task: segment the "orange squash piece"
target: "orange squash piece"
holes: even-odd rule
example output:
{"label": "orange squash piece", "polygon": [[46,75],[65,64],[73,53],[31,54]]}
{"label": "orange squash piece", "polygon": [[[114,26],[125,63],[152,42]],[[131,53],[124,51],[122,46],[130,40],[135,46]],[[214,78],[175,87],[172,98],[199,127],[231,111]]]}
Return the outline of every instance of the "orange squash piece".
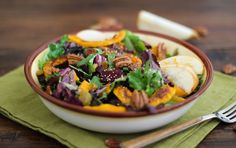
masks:
{"label": "orange squash piece", "polygon": [[182,88],[175,86],[176,92],[176,96],[183,97],[188,95]]}
{"label": "orange squash piece", "polygon": [[121,86],[119,86],[115,88],[113,92],[116,96],[122,103],[126,105],[130,105],[131,101],[130,97],[131,98],[132,97],[132,93],[128,88]]}
{"label": "orange squash piece", "polygon": [[121,31],[117,33],[113,38],[102,41],[85,41],[74,35],[69,35],[69,40],[73,42],[77,43],[82,46],[87,47],[99,47],[111,45],[115,43],[121,42],[124,38],[126,34],[126,32],[125,31]]}
{"label": "orange squash piece", "polygon": [[105,91],[108,95],[110,93],[112,89],[111,84],[106,84],[107,87],[106,87]]}
{"label": "orange squash piece", "polygon": [[95,106],[84,106],[83,108],[91,110],[99,111],[114,112],[125,112],[126,110],[126,108],[122,106],[117,106],[109,104],[101,104],[103,105]]}
{"label": "orange squash piece", "polygon": [[88,91],[96,88],[96,85],[93,84],[88,82],[85,80],[80,84],[79,89],[81,89],[88,92]]}
{"label": "orange squash piece", "polygon": [[154,107],[159,106],[157,105],[163,104],[171,100],[173,96],[174,96],[176,91],[174,87],[170,87],[169,85],[165,85],[158,90],[150,97],[149,104]]}
{"label": "orange squash piece", "polygon": [[79,80],[79,78],[76,73],[77,72],[73,71],[74,76],[74,80],[77,81]]}

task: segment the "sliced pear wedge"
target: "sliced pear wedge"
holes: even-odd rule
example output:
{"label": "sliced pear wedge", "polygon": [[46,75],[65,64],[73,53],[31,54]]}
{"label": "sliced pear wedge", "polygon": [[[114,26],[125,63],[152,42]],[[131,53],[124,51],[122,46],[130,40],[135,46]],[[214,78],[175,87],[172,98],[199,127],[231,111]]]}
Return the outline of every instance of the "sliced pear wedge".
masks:
{"label": "sliced pear wedge", "polygon": [[83,30],[77,33],[76,36],[80,38],[85,41],[102,41],[106,39],[107,37],[102,32],[90,29],[86,29],[88,30]]}
{"label": "sliced pear wedge", "polygon": [[200,35],[199,32],[193,29],[180,24],[167,19],[149,12],[143,10],[139,12],[138,16],[137,25],[138,29],[143,30],[149,31],[166,34],[180,39],[187,40],[195,38],[199,38],[201,37],[201,33]]}
{"label": "sliced pear wedge", "polygon": [[167,66],[171,64],[177,64],[175,65],[181,64],[190,66],[194,71],[197,74],[203,74],[204,72],[204,66],[202,62],[198,59],[194,57],[191,56],[179,55],[177,56],[176,56],[164,59],[159,62],[161,66]]}
{"label": "sliced pear wedge", "polygon": [[188,66],[181,64],[170,64],[166,66],[161,66],[161,68],[166,75],[167,75],[169,80],[177,87],[177,96],[185,96],[190,94],[194,91],[197,86],[199,82],[198,78],[196,74],[192,68]]}

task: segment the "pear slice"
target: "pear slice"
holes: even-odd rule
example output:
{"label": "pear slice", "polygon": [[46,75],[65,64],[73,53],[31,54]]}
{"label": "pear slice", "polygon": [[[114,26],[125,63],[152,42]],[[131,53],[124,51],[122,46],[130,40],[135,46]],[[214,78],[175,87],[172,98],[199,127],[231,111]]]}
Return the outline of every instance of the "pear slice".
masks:
{"label": "pear slice", "polygon": [[164,59],[159,62],[161,66],[165,66],[171,64],[182,64],[190,66],[194,71],[197,74],[203,74],[204,72],[204,66],[201,60],[200,60],[196,58],[191,56],[179,55],[177,56],[176,56]]}
{"label": "pear slice", "polygon": [[[196,74],[191,67],[185,65],[179,64],[169,64],[171,65],[161,66],[161,68],[166,75],[167,75],[169,80],[178,88],[177,94],[179,96],[185,96],[190,94],[194,91],[197,86],[199,82],[198,78]],[[178,94],[178,92],[179,92],[181,93]]]}
{"label": "pear slice", "polygon": [[139,12],[138,16],[137,25],[138,29],[143,30],[150,31],[154,32],[161,33],[175,37],[181,39],[186,40],[196,38],[200,38],[201,34],[198,33],[198,31],[180,24],[167,19],[154,14],[143,10]]}
{"label": "pear slice", "polygon": [[106,39],[108,37],[106,36],[105,35],[105,34],[99,31],[90,29],[86,29],[88,30],[83,30],[77,33],[76,36],[77,36],[83,40],[86,41],[102,41]]}

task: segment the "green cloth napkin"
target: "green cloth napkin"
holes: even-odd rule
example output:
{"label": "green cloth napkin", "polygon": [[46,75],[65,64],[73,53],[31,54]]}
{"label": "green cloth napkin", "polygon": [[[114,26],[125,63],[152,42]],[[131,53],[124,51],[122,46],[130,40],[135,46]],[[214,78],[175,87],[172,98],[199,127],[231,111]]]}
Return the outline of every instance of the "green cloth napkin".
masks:
{"label": "green cloth napkin", "polygon": [[[144,134],[145,133],[120,135],[104,134],[86,130],[76,127],[65,122],[53,115],[42,103],[35,92],[30,87],[26,81],[23,72],[23,67],[21,67],[5,75],[0,78],[0,112],[7,117],[34,130],[38,131],[55,139],[69,147],[91,148],[96,147],[100,148],[105,147],[104,140],[108,137],[114,137],[122,140],[129,139],[136,136]],[[224,106],[233,102],[236,100],[236,78],[225,75],[215,71],[213,82],[209,89],[201,96],[193,107],[182,117],[173,123],[167,125],[170,126],[181,123],[202,115],[210,113],[219,109]],[[196,147],[199,143],[220,121],[213,120],[212,121],[201,124],[169,138],[156,143],[149,147],[176,147],[187,148]]]}

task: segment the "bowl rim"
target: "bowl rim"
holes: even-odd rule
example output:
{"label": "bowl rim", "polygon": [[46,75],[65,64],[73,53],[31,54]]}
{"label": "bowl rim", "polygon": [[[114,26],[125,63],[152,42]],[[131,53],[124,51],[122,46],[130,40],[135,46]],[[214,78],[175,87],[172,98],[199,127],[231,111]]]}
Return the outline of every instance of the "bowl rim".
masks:
{"label": "bowl rim", "polygon": [[[146,111],[136,112],[115,112],[97,111],[93,110],[85,109],[81,106],[76,105],[65,102],[54,97],[48,94],[41,89],[35,82],[31,74],[31,70],[32,64],[37,56],[44,50],[46,49],[49,43],[54,42],[60,39],[61,36],[59,36],[45,43],[44,43],[37,48],[28,56],[24,65],[24,70],[25,76],[28,82],[35,92],[48,101],[65,109],[78,112],[96,116],[111,117],[115,118],[118,117],[124,117],[122,118],[129,117],[133,117],[148,116],[163,113],[177,109],[193,101],[199,97],[210,85],[212,81],[213,77],[213,67],[208,57],[198,48],[191,44],[177,38],[166,35],[159,33],[157,33],[135,29],[127,29],[135,33],[137,33],[154,36],[166,39],[181,45],[185,47],[190,50],[200,58],[204,65],[206,70],[206,79],[204,83],[197,92],[186,98],[186,100],[180,103],[167,107],[162,108],[158,110],[154,113],[150,113]],[[120,30],[109,29],[107,30],[100,30],[98,31],[111,32],[116,32]],[[76,32],[72,33],[68,33],[71,34],[75,34]]]}

